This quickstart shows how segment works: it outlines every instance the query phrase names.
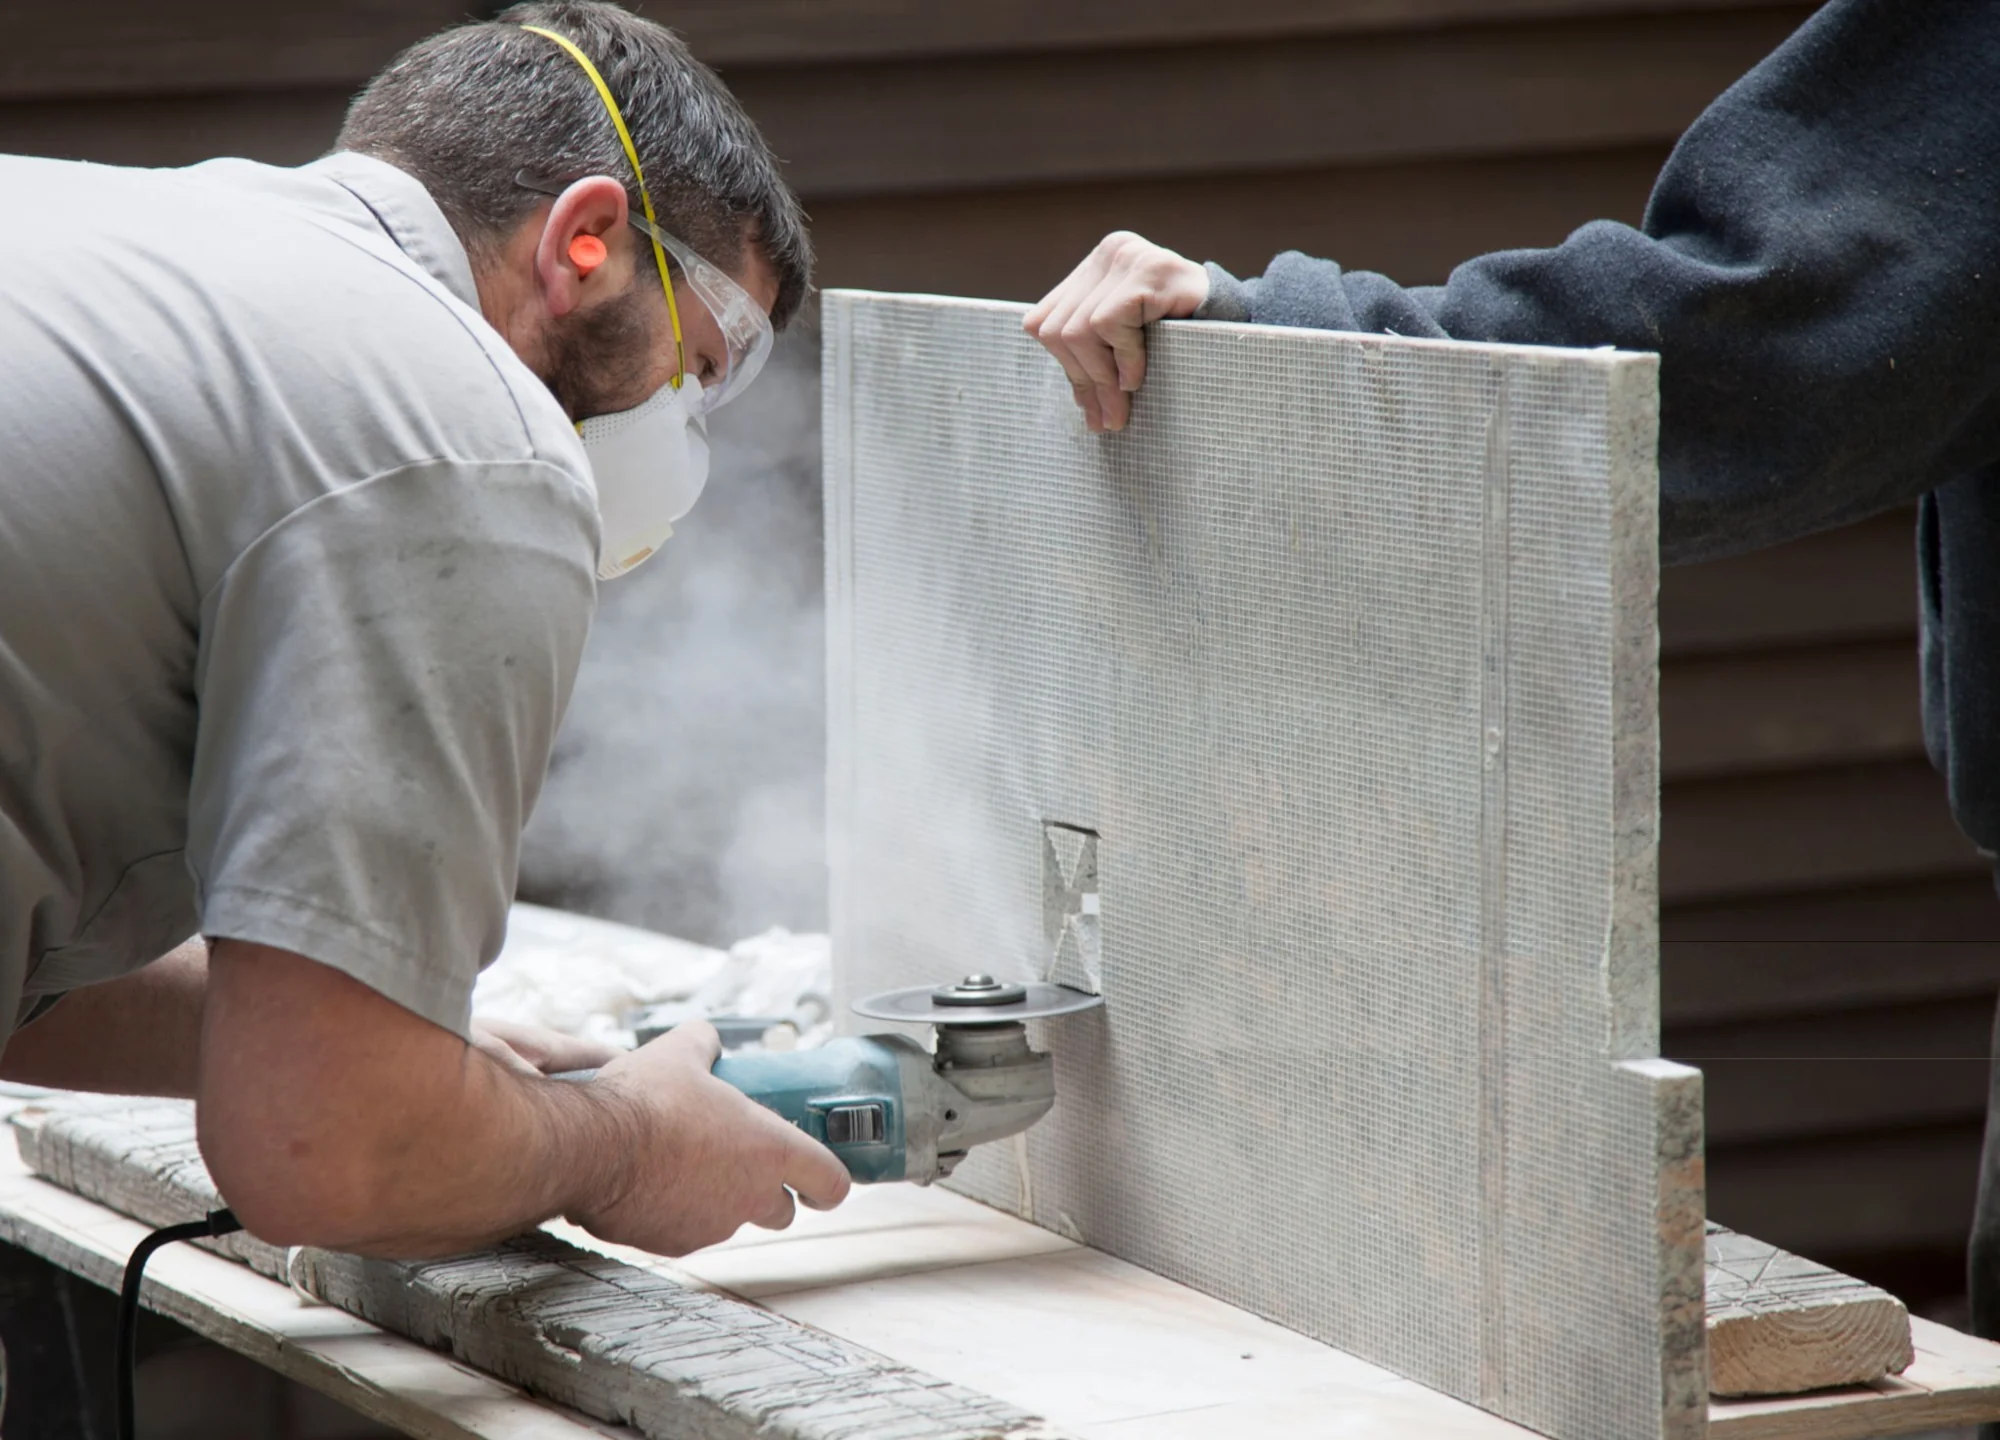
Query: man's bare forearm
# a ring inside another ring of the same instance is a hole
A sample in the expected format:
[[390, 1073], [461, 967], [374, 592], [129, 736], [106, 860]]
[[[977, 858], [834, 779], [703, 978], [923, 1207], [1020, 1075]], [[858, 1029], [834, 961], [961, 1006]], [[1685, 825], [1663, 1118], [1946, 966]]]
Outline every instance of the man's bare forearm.
[[198, 1126], [205, 1160], [225, 1197], [252, 1231], [272, 1243], [307, 1243], [356, 1252], [413, 1258], [459, 1252], [526, 1229], [571, 1208], [589, 1207], [615, 1191], [640, 1126], [618, 1094], [518, 1073], [335, 970], [285, 951], [222, 940], [213, 955], [198, 1098]]
[[127, 976], [75, 990], [6, 1041], [0, 1060], [0, 1079], [55, 1087], [123, 1094], [192, 1097], [195, 1093], [207, 957], [206, 944], [197, 937]]

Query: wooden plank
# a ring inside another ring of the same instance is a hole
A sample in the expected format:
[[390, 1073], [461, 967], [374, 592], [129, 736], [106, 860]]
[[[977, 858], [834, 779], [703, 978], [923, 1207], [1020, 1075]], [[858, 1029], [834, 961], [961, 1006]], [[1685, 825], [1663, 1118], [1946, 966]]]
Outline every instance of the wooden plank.
[[[583, 1251], [538, 1230], [479, 1253], [435, 1262], [388, 1262], [313, 1250], [293, 1255], [290, 1276], [322, 1299], [534, 1393], [660, 1440], [697, 1433], [711, 1440], [847, 1440], [858, 1433], [894, 1435], [906, 1440], [968, 1440], [972, 1437], [1060, 1440], [1060, 1432], [1015, 1408], [738, 1301]], [[58, 1184], [155, 1224], [192, 1217], [221, 1204], [195, 1145], [192, 1107], [185, 1102], [72, 1098], [15, 1114], [12, 1122], [27, 1165]], [[270, 1248], [241, 1236], [218, 1242], [265, 1270], [285, 1264]]]
[[[1041, 1368], [1012, 1364], [1006, 1373], [1046, 1391], [1047, 1371], [1068, 1368], [1076, 1386], [1090, 1365], [1174, 1367], [1203, 1343], [1226, 1344], [1245, 1369], [1231, 1386], [1251, 1387], [1240, 1402], [1220, 1394], [1170, 1413], [1084, 1424], [1078, 1433], [1096, 1440], [1179, 1440], [1226, 1431], [1280, 1437], [1323, 1433], [1327, 1414], [1349, 1415], [1372, 1432], [1464, 1438], [1522, 1434], [1512, 1427], [1339, 1354], [1103, 1257], [1075, 1272], [1064, 1269], [1066, 1251], [908, 1275], [893, 1236], [900, 1221], [865, 1214], [867, 1195], [856, 1212], [801, 1217], [802, 1235], [748, 1237], [754, 1249], [804, 1251], [795, 1272], [832, 1281], [806, 1290], [780, 1290], [779, 1302], [834, 1333], [855, 1329], [928, 1336], [927, 1353], [974, 1368], [990, 1353], [993, 1314], [1002, 1311], [1013, 1340], [1028, 1344], [1055, 1325], [1063, 1341]], [[291, 1292], [230, 1262], [183, 1245], [160, 1254], [149, 1271], [146, 1303], [413, 1434], [447, 1440], [476, 1436], [553, 1440], [572, 1434], [631, 1435], [617, 1428], [535, 1429], [552, 1411], [517, 1398], [517, 1391], [328, 1307], [304, 1307]], [[1710, 1410], [1724, 1440], [1776, 1440], [1804, 1434], [1866, 1436], [2000, 1412], [2000, 1352], [1918, 1321], [1915, 1364], [1900, 1382], [1796, 1402], [1717, 1402]], [[0, 1160], [0, 1233], [102, 1283], [110, 1283], [143, 1228]], [[1199, 1335], [1159, 1319], [1172, 1307], [1227, 1311], [1236, 1329], [1215, 1329], [1206, 1315], [1185, 1320]], [[869, 1278], [865, 1263], [843, 1247], [867, 1235], [885, 1278]], [[1140, 1341], [1124, 1358], [1108, 1349], [1114, 1331], [1135, 1323]], [[1019, 1269], [1013, 1288], [983, 1285], [981, 1278]], [[1180, 1365], [1189, 1383], [1211, 1373], [1211, 1362]], [[914, 1201], [963, 1206], [955, 1197], [917, 1192]], [[750, 1267], [775, 1278], [785, 1262], [775, 1258]], [[337, 1349], [347, 1369], [334, 1376], [323, 1355]], [[1796, 1429], [1799, 1413], [1812, 1413], [1823, 1428]], [[651, 1259], [648, 1270], [673, 1275], [679, 1267]], [[1130, 1292], [1137, 1308], [1103, 1308]], [[1058, 1323], [1081, 1304], [1078, 1326]], [[190, 1193], [189, 1213], [210, 1201]], [[988, 1223], [1023, 1225], [996, 1214]], [[1867, 1418], [1850, 1423], [1847, 1406]]]
[[1661, 776], [1667, 781], [1762, 770], [1922, 757], [1923, 749], [1917, 646], [1912, 636], [1879, 641], [1799, 650], [1681, 656], [1667, 659], [1660, 668]]
[[1679, 782], [1662, 787], [1661, 897], [1664, 903], [1691, 902], [1770, 891], [1828, 888], [1857, 883], [1990, 873], [1991, 868], [1952, 821], [1942, 780], [1925, 762], [1913, 761], [1794, 773]]
[[1969, 1337], [1921, 1318], [1911, 1318], [1915, 1359], [1906, 1372], [1863, 1387], [1845, 1388], [1800, 1397], [1712, 1402], [1709, 1414], [1709, 1440], [1868, 1440], [1873, 1437], [1969, 1425], [2000, 1418], [2000, 1389], [1987, 1369], [2000, 1354], [2000, 1346]]
[[[1373, 1434], [1418, 1434], [1443, 1440], [1531, 1440], [1526, 1431], [1230, 1306], [946, 1191], [899, 1186], [864, 1188], [832, 1213], [804, 1212], [786, 1233], [751, 1230], [684, 1261], [667, 1261], [592, 1240], [565, 1226], [586, 1265], [608, 1255], [625, 1285], [668, 1284], [715, 1301], [722, 1286], [765, 1294], [774, 1310], [809, 1312], [819, 1344], [835, 1346], [870, 1335], [897, 1340], [897, 1356], [963, 1386], [1003, 1396], [1017, 1406], [1074, 1412], [1079, 1436], [1254, 1434], [1273, 1440], [1318, 1440], [1328, 1412], [1355, 1416]], [[428, 1281], [376, 1289], [379, 1304], [407, 1303], [413, 1325], [460, 1325], [481, 1314], [496, 1332], [514, 1324], [492, 1292], [457, 1287], [458, 1316], [439, 1315]], [[507, 1301], [541, 1318], [562, 1348], [572, 1345], [579, 1318], [565, 1277], [516, 1275], [508, 1276]], [[157, 1172], [158, 1147], [184, 1145], [184, 1106], [152, 1114], [144, 1143], [151, 1150], [145, 1166], [124, 1165], [126, 1191], [154, 1203], [143, 1176]], [[871, 1425], [863, 1413], [843, 1440], [912, 1433]], [[88, 1200], [64, 1195], [68, 1204], [140, 1233]], [[114, 1177], [72, 1163], [70, 1176], [100, 1186]], [[684, 1433], [715, 1440], [738, 1429], [695, 1426]], [[130, 1134], [112, 1144], [83, 1147], [95, 1154], [122, 1154]], [[957, 1439], [1000, 1440], [999, 1431], [982, 1426]], [[349, 1261], [333, 1257], [312, 1262], [317, 1277]], [[369, 1330], [335, 1309], [312, 1311]], [[290, 1292], [253, 1280], [296, 1307]], [[760, 1436], [790, 1433], [781, 1418]], [[190, 1188], [191, 1209], [212, 1201]]]
[[300, 164], [330, 150], [345, 112], [349, 91], [302, 88], [286, 92], [0, 103], [0, 152], [143, 166], [178, 166], [226, 154], [279, 164]]
[[1962, 1247], [1969, 1232], [1978, 1173], [1982, 1124], [1969, 1122], [1825, 1139], [1711, 1146], [1706, 1160], [1710, 1215], [1735, 1228], [1762, 1236], [1793, 1252], [1838, 1258], [1842, 1254]]
[[[1307, 0], [1250, 0], [1223, 9], [1199, 0], [1156, 0], [1142, 7], [1111, 0], [998, 0], [982, 5], [941, 5], [921, 0], [682, 0], [663, 14], [709, 63], [730, 66], [1207, 43], [1250, 37], [1273, 38], [1553, 19], [1774, 8], [1796, 18], [1810, 11], [1805, 5], [1772, 7], [1767, 0]], [[405, 45], [483, 9], [445, 0], [324, 0], [308, 5], [272, 5], [255, 0], [205, 0], [168, 7], [137, 0], [84, 0], [61, 9], [26, 9], [10, 18], [9, 45], [0, 55], [0, 97], [275, 88], [302, 83], [358, 83]]]
[[1662, 938], [1668, 945], [1781, 942], [1925, 943], [2000, 941], [2000, 900], [1991, 874], [1887, 883], [1826, 893], [1757, 896], [1671, 906], [1662, 911]]
[[1248, 0], [1223, 8], [1203, 0], [1152, 0], [1142, 7], [1119, 0], [995, 0], [979, 5], [940, 5], [922, 0], [679, 0], [670, 19], [705, 59], [722, 66], [974, 54], [1022, 53], [1141, 46], [1206, 44], [1244, 38], [1292, 38], [1559, 19], [1750, 9], [1776, 10], [1803, 20], [1812, 7], [1798, 4], [1775, 6], [1768, 0]]
[[1712, 14], [1510, 27], [1040, 57], [1032, 62], [985, 58], [935, 60], [916, 65], [732, 70], [729, 81], [807, 197], [989, 188], [1148, 175], [1189, 175], [1546, 151], [1566, 152], [1671, 141], [1722, 91], [1786, 37], [1795, 15], [1721, 10]]
[[349, 90], [409, 43], [467, 17], [466, 0], [317, 0], [312, 4], [272, 4], [265, 0], [199, 0], [198, 4], [159, 5], [148, 0], [75, 0], [63, 7], [18, 7], [9, 16], [8, 44], [0, 48], [0, 98], [272, 90], [301, 85], [335, 85]]
[[1993, 1013], [1989, 995], [1972, 998], [1953, 997], [1866, 1008], [1847, 1008], [1824, 1013], [1791, 1013], [1738, 1022], [1677, 1027], [1671, 1032], [1676, 1055], [1694, 1064], [1725, 1056], [1854, 1058], [1858, 1057], [1983, 1058], [1988, 1054]]
[[[637, 1440], [637, 1432], [567, 1412], [337, 1309], [304, 1301], [289, 1289], [229, 1259], [184, 1244], [162, 1250], [148, 1265], [143, 1302], [202, 1336], [329, 1396], [366, 1417], [423, 1440]], [[127, 1257], [148, 1227], [30, 1175], [8, 1146], [0, 1145], [0, 1239], [34, 1253], [95, 1284], [116, 1292]]]
[[1669, 1031], [1663, 1049], [1703, 1071], [1706, 1143], [1715, 1151], [1729, 1146], [1829, 1138], [1920, 1126], [1969, 1125], [1981, 1122], [1986, 1110], [1989, 1062], [1985, 1056], [1726, 1056], [1693, 1060], [1680, 1049]]
[[1867, 1384], [1906, 1370], [1913, 1361], [1909, 1314], [1900, 1300], [1875, 1287], [1711, 1222], [1706, 1235], [1706, 1296], [1710, 1389], [1712, 1396], [1787, 1395], [1836, 1386]]
[[1354, 268], [1383, 270], [1407, 284], [1441, 282], [1457, 262], [1488, 250], [1557, 243], [1573, 228], [1598, 216], [1637, 220], [1667, 150], [1662, 145], [1595, 153], [1382, 165], [1238, 176], [1170, 177], [1012, 190], [815, 199], [810, 203], [822, 285], [1033, 300], [1053, 286], [1109, 231], [1129, 227], [1189, 256], [1215, 260], [1238, 274], [1255, 275], [1283, 248], [1331, 256]]
[[1950, 998], [1989, 1004], [2000, 985], [2000, 942], [1870, 942], [1803, 941], [1673, 942], [1662, 946], [1662, 1019], [1667, 1028]]
[[1901, 508], [1861, 522], [1773, 548], [1725, 560], [1667, 569], [1662, 574], [1660, 613], [1663, 655], [1864, 640], [1903, 640], [1913, 636], [1918, 622], [1913, 509]]

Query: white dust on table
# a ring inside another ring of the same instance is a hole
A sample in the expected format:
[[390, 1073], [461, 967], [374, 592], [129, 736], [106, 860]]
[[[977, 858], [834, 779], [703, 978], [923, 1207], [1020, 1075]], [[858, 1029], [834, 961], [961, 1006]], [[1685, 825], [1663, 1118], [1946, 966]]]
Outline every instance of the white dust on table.
[[611, 1044], [632, 1045], [634, 1019], [650, 1006], [667, 1007], [653, 1015], [654, 1022], [748, 1014], [793, 1021], [801, 1048], [818, 1044], [831, 1035], [831, 956], [828, 936], [773, 929], [722, 950], [607, 921], [526, 904], [513, 906], [505, 947], [474, 986], [473, 1011], [478, 1016], [535, 1024]]

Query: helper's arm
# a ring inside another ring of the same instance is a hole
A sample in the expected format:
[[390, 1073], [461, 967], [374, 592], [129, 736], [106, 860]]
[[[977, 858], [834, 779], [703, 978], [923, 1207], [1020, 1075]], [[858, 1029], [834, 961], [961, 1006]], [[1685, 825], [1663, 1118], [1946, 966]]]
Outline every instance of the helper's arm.
[[1985, 463], [2000, 449], [2000, 113], [1991, 83], [2000, 58], [2000, 6], [1832, 0], [1788, 42], [1716, 102], [1685, 135], [1660, 177], [1641, 228], [1595, 221], [1555, 248], [1494, 253], [1462, 264], [1442, 287], [1411, 288], [1289, 251], [1253, 281], [1198, 266], [1129, 234], [1112, 237], [1028, 316], [1028, 326], [1063, 362], [1088, 414], [1116, 429], [1144, 370], [1140, 323], [1175, 316], [1484, 341], [1659, 351], [1662, 357], [1661, 526], [1663, 557], [1675, 563], [1746, 550], [1845, 522], [1924, 493]]

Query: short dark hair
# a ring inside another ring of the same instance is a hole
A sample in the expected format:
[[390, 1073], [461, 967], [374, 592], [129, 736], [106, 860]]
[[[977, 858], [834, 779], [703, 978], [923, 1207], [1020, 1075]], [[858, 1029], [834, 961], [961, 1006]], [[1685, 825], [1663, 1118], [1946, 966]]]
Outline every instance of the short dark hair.
[[633, 210], [641, 205], [630, 164], [600, 97], [579, 64], [552, 41], [519, 28], [530, 23], [564, 35], [592, 59], [617, 101], [639, 154], [660, 224], [724, 267], [736, 269], [747, 241], [754, 241], [776, 273], [779, 287], [771, 318], [780, 329], [797, 311], [809, 289], [813, 256], [803, 212], [757, 128], [716, 75], [696, 59], [672, 31], [604, 0], [529, 0], [485, 21], [448, 29], [405, 50], [352, 101], [337, 144], [393, 163], [424, 183], [470, 252], [490, 255], [543, 198], [516, 183], [521, 171], [559, 182], [599, 173], [624, 179]]

